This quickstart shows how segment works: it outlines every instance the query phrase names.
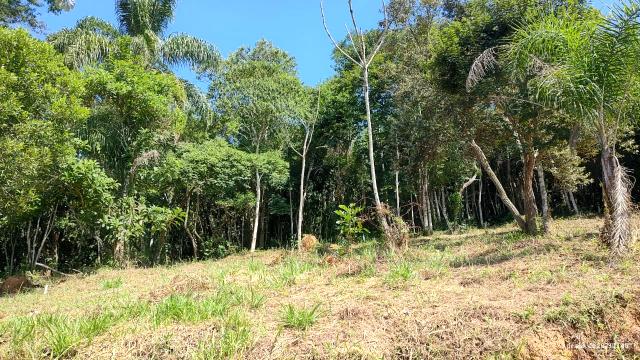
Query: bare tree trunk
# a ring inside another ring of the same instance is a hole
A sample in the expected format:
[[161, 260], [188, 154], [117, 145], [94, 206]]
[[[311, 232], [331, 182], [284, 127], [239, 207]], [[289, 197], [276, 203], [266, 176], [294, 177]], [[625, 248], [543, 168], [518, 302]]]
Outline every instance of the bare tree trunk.
[[536, 168], [538, 176], [539, 188], [541, 200], [542, 213], [543, 223], [543, 231], [545, 234], [549, 233], [550, 229], [551, 216], [548, 201], [548, 196], [546, 186], [544, 171], [543, 167], [539, 164]]
[[425, 167], [423, 173], [422, 188], [423, 198], [422, 196], [423, 218], [423, 230], [430, 236], [433, 232], [433, 225], [431, 217], [431, 206], [429, 196], [429, 177], [428, 172]]
[[483, 181], [482, 174], [480, 177], [479, 184], [478, 203], [477, 201], [478, 211], [479, 223], [481, 228], [484, 228], [485, 226], [483, 212], [482, 201], [483, 185]]
[[431, 203], [435, 205], [436, 214], [438, 222], [442, 221], [442, 213], [440, 203], [438, 199], [437, 193], [435, 190], [432, 192], [433, 198], [433, 202]]
[[414, 201], [413, 203], [414, 197], [413, 193], [411, 196], [411, 217], [412, 229], [415, 233], [416, 224], [415, 223], [414, 204]]
[[614, 257], [618, 257], [626, 253], [632, 240], [632, 235], [630, 219], [631, 205], [631, 198], [630, 193], [631, 183], [625, 168], [621, 166], [615, 152], [613, 147], [608, 146], [603, 149], [601, 156], [601, 160], [603, 172], [603, 195], [605, 206], [605, 222], [601, 232], [601, 236], [604, 242], [608, 244]]
[[197, 260], [198, 256], [198, 248], [197, 241], [192, 232], [190, 231], [188, 223], [189, 218], [190, 206], [191, 194], [189, 190], [187, 193], [187, 206], [184, 222], [183, 224], [185, 231], [189, 237], [191, 241], [193, 250], [194, 260]]
[[302, 156], [302, 160], [300, 180], [299, 197], [298, 217], [297, 230], [297, 235], [298, 249], [301, 250], [302, 248], [302, 231], [304, 211], [305, 200], [306, 196], [305, 187], [306, 165], [306, 161], [307, 153], [309, 138], [309, 132], [307, 131], [305, 135]]
[[373, 130], [370, 103], [370, 92], [368, 66], [363, 66], [363, 87], [366, 111], [368, 143], [368, 150], [372, 187], [378, 218], [381, 225], [384, 231], [385, 235], [389, 235], [389, 225], [386, 217], [384, 205], [380, 199], [378, 188], [375, 165], [375, 158], [373, 138]]
[[538, 234], [538, 229], [536, 217], [537, 217], [537, 209], [533, 185], [535, 165], [535, 153], [529, 151], [524, 154], [523, 191], [524, 207], [526, 226], [525, 231], [527, 234], [534, 235]]
[[575, 199], [574, 193], [572, 192], [568, 192], [568, 197], [571, 207], [571, 208], [576, 215], [579, 215], [580, 213], [579, 206], [578, 208], [577, 202]]
[[477, 160], [496, 188], [499, 197], [512, 215], [520, 228], [524, 231], [526, 231], [526, 223], [524, 217], [519, 212], [515, 205], [510, 200], [498, 178], [492, 169], [484, 153], [474, 140], [471, 140], [470, 146], [473, 153]]
[[260, 219], [261, 192], [261, 175], [257, 169], [256, 172], [256, 199], [255, 208], [254, 221], [250, 251], [255, 253], [257, 243], [258, 235], [258, 230]]
[[446, 193], [444, 188], [441, 188], [441, 192], [440, 192], [442, 211], [443, 216], [446, 223], [447, 229], [451, 231], [452, 229], [452, 225], [448, 216], [446, 205]]

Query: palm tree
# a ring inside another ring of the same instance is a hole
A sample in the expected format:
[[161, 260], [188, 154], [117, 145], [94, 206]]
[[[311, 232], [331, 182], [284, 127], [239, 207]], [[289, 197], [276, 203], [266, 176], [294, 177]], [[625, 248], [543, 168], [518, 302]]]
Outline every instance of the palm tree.
[[626, 131], [630, 128], [640, 95], [639, 64], [636, 60], [640, 54], [640, 25], [638, 21], [640, 14], [640, 1], [634, 0], [616, 9], [607, 18], [595, 11], [572, 12], [568, 11], [550, 15], [535, 23], [524, 26], [516, 31], [506, 51], [511, 63], [533, 77], [531, 89], [537, 99], [549, 106], [570, 114], [581, 121], [583, 126], [595, 136], [600, 146], [603, 181], [602, 185], [605, 208], [605, 223], [600, 236], [610, 247], [614, 257], [624, 254], [628, 250], [632, 237], [630, 220], [631, 204], [630, 193], [631, 183], [626, 169], [620, 164], [617, 153], [617, 147]]
[[88, 17], [80, 20], [75, 28], [62, 30], [50, 36], [48, 40], [61, 52], [65, 55], [65, 61], [71, 68], [80, 68], [103, 60], [113, 53], [117, 51], [118, 43], [116, 39], [126, 36], [130, 38], [129, 46], [133, 53], [142, 57], [150, 66], [164, 70], [173, 65], [189, 65], [195, 70], [202, 71], [212, 68], [220, 58], [218, 51], [211, 45], [205, 41], [185, 34], [172, 34], [165, 37], [165, 32], [175, 13], [176, 0], [116, 0], [115, 4], [119, 28], [103, 20], [93, 17]]

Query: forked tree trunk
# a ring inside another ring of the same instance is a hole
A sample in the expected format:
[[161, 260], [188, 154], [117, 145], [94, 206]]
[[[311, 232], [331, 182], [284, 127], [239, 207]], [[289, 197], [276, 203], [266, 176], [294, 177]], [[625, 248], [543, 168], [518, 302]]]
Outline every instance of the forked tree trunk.
[[534, 235], [538, 234], [538, 229], [536, 217], [537, 217], [537, 209], [535, 196], [533, 188], [534, 173], [535, 167], [535, 154], [529, 151], [524, 154], [524, 159], [523, 190], [523, 194], [525, 218], [525, 231], [527, 234]]
[[601, 159], [603, 174], [603, 195], [605, 206], [605, 222], [601, 232], [601, 237], [606, 244], [608, 244], [614, 257], [618, 257], [626, 253], [632, 240], [632, 235], [630, 219], [631, 207], [631, 199], [630, 192], [631, 184], [625, 168], [621, 166], [613, 148], [608, 146], [602, 152]]
[[540, 193], [541, 201], [543, 224], [543, 231], [546, 235], [550, 229], [551, 216], [548, 201], [548, 196], [546, 186], [544, 171], [543, 167], [539, 164], [536, 168], [538, 176], [539, 188]]
[[524, 231], [526, 231], [526, 223], [524, 217], [521, 215], [516, 207], [509, 198], [496, 174], [492, 169], [484, 153], [475, 140], [471, 140], [470, 147], [477, 160], [496, 188], [498, 195], [503, 203], [512, 215], [520, 228]]
[[255, 252], [257, 244], [258, 234], [258, 230], [260, 219], [261, 192], [261, 176], [258, 170], [256, 170], [256, 200], [255, 209], [254, 222], [252, 236], [252, 240], [250, 250], [251, 252]]

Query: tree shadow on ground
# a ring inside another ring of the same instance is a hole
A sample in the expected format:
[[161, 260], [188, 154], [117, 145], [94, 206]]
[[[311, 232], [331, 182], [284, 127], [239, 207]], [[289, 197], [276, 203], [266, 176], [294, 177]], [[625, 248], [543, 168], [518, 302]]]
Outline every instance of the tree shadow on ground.
[[457, 257], [450, 262], [450, 266], [453, 268], [468, 267], [466, 266], [495, 265], [516, 259], [539, 255], [543, 255], [558, 250], [561, 246], [549, 243], [533, 246], [529, 246], [517, 249], [512, 248], [508, 249], [492, 248], [470, 257]]

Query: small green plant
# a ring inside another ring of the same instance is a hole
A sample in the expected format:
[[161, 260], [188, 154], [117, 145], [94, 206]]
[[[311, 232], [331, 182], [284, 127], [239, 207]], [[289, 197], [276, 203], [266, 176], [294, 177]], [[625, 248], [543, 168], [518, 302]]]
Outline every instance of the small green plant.
[[525, 322], [529, 322], [533, 317], [535, 314], [535, 308], [532, 306], [528, 306], [528, 307], [521, 311], [514, 314], [516, 318], [517, 318], [521, 321]]
[[363, 226], [363, 221], [360, 215], [364, 209], [363, 207], [359, 207], [352, 203], [348, 206], [344, 205], [339, 205], [339, 209], [334, 212], [339, 218], [336, 223], [342, 237], [349, 243], [353, 243], [361, 236], [370, 232]]
[[289, 304], [284, 307], [281, 313], [281, 320], [284, 326], [290, 328], [301, 330], [306, 330], [316, 323], [318, 316], [318, 311], [321, 304], [317, 304], [311, 308], [298, 308], [293, 305]]
[[116, 277], [118, 278], [104, 280], [101, 284], [103, 290], [120, 288], [123, 284], [123, 279], [120, 277]]
[[387, 284], [392, 287], [398, 287], [404, 285], [415, 277], [415, 273], [412, 264], [406, 261], [401, 261], [392, 265], [385, 279]]

